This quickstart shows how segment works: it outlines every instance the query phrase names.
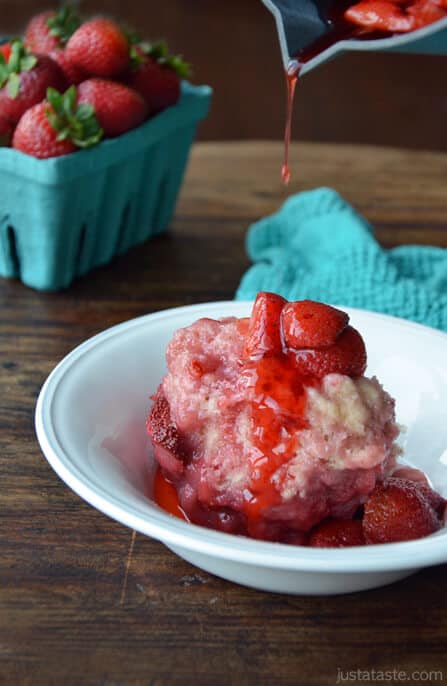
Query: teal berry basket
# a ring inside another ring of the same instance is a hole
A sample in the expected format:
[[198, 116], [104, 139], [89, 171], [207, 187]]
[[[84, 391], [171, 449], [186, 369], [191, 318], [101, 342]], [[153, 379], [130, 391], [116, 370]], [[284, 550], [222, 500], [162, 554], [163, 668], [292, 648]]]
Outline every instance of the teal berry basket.
[[211, 89], [206, 86], [194, 86], [184, 81], [179, 102], [133, 130], [114, 139], [105, 140], [95, 147], [58, 158], [39, 160], [10, 148], [0, 148], [0, 276], [18, 278], [27, 285], [38, 290], [58, 290], [66, 287], [77, 277], [127, 251], [132, 247], [166, 230], [172, 216], [190, 149], [199, 121], [207, 115], [211, 99]]

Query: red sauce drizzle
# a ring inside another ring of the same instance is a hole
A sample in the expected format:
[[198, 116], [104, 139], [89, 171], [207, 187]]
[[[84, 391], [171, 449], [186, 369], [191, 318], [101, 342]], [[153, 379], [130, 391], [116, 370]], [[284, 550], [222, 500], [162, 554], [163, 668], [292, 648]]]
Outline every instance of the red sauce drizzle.
[[284, 142], [284, 159], [281, 171], [282, 182], [287, 186], [291, 177], [289, 162], [289, 152], [291, 136], [292, 119], [294, 98], [296, 86], [299, 74], [299, 65], [292, 63], [290, 69], [285, 72], [287, 93], [286, 110], [286, 118]]
[[266, 354], [254, 363], [255, 378], [254, 397], [252, 408], [253, 443], [259, 451], [259, 456], [251, 458], [251, 472], [252, 476], [250, 488], [245, 495], [246, 500], [244, 511], [249, 520], [257, 519], [261, 511], [280, 503], [281, 499], [279, 491], [271, 480], [272, 476], [281, 465], [289, 461], [297, 449], [299, 441], [296, 433], [308, 426], [305, 416], [306, 396], [305, 387], [316, 384], [317, 380], [307, 376], [303, 377], [298, 374], [292, 354], [283, 351], [281, 354]]
[[291, 176], [289, 161], [289, 152], [291, 136], [294, 97], [301, 66], [317, 56], [339, 41], [349, 39], [366, 39], [370, 40], [387, 37], [393, 34], [378, 31], [372, 32], [350, 23], [344, 19], [344, 13], [347, 8], [356, 3], [352, 1], [333, 2], [327, 13], [326, 20], [330, 27], [329, 31], [298, 53], [289, 65], [285, 72], [287, 97], [286, 104], [286, 117], [284, 141], [284, 159], [281, 171], [281, 177], [284, 184], [288, 186]]

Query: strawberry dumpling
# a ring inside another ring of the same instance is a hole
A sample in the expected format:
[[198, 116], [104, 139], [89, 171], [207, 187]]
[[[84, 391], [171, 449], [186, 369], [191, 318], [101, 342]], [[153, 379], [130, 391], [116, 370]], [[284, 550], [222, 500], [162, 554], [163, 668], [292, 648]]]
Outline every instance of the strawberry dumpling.
[[202, 319], [176, 333], [167, 348], [168, 371], [157, 392], [146, 423], [156, 456], [164, 474], [176, 487], [181, 508], [192, 522], [223, 530], [269, 540], [304, 542], [309, 531], [327, 517], [351, 518], [380, 482], [393, 472], [399, 450], [395, 442], [398, 433], [393, 401], [376, 379], [365, 378], [366, 350], [360, 334], [350, 326], [347, 314], [323, 304], [306, 301], [291, 304], [275, 294], [259, 293], [250, 318]]

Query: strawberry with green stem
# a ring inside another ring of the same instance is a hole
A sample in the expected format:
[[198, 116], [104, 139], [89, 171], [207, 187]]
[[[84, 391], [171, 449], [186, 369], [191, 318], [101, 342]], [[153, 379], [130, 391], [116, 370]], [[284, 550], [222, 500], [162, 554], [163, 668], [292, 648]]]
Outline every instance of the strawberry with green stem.
[[180, 89], [181, 79], [189, 77], [190, 71], [190, 65], [183, 60], [180, 56], [170, 55], [166, 42], [149, 43], [140, 42], [131, 44], [130, 52], [131, 64], [130, 69], [125, 80], [128, 85], [142, 95], [149, 107], [151, 114], [155, 114], [177, 102], [180, 96]]
[[14, 40], [11, 45], [11, 53], [7, 62], [2, 54], [0, 54], [0, 111], [3, 117], [15, 124], [26, 110], [44, 99], [48, 86], [63, 90], [66, 84], [65, 78], [60, 68], [49, 56], [34, 54], [27, 50], [20, 40]]
[[66, 48], [66, 53], [70, 62], [84, 72], [88, 76], [95, 76], [105, 78], [114, 78], [125, 72], [129, 64], [129, 45], [127, 37], [119, 25], [112, 20], [104, 17], [96, 17], [82, 24], [69, 39]]
[[146, 118], [148, 114], [148, 107], [141, 95], [124, 84], [105, 79], [93, 78], [81, 83], [78, 88], [78, 103], [85, 103], [91, 105], [94, 109], [98, 120], [106, 136], [112, 137], [120, 135], [140, 125]]
[[15, 149], [38, 158], [46, 158], [60, 156], [73, 152], [77, 149], [89, 147], [98, 143], [103, 135], [103, 131], [100, 127], [93, 108], [86, 104], [77, 105], [77, 94], [75, 86], [71, 86], [63, 95], [52, 88], [48, 88], [46, 101], [36, 104], [24, 113], [15, 130], [13, 137], [12, 145]]
[[70, 4], [61, 8], [57, 11], [46, 11], [34, 16], [30, 21], [25, 29], [24, 38], [25, 45], [32, 51], [43, 54], [47, 54], [54, 50], [64, 48], [72, 34], [78, 29], [81, 24], [81, 20], [75, 10]]

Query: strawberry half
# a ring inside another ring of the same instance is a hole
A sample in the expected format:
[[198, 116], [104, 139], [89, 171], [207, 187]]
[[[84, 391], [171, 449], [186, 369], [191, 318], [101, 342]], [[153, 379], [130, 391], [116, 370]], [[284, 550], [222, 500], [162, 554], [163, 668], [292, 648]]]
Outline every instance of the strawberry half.
[[349, 316], [342, 311], [320, 302], [304, 300], [303, 301], [291, 302], [284, 306], [281, 319], [284, 340], [287, 346], [293, 349], [317, 348], [331, 346], [349, 323]]
[[147, 432], [153, 444], [157, 460], [170, 474], [181, 474], [184, 468], [186, 457], [182, 445], [181, 438], [175, 425], [172, 420], [169, 404], [163, 393], [161, 387], [159, 387], [156, 394], [152, 398], [154, 402], [147, 418], [146, 425]]
[[277, 294], [266, 292], [259, 292], [255, 301], [249, 323], [248, 333], [245, 344], [245, 350], [248, 357], [257, 357], [269, 352], [277, 353], [281, 353], [282, 347], [280, 324], [281, 313], [284, 306], [288, 302], [283, 298]]
[[58, 65], [49, 57], [45, 55], [35, 55], [29, 52], [18, 39], [11, 43], [11, 52], [8, 62], [0, 54], [0, 110], [3, 116], [15, 124], [26, 110], [44, 99], [48, 87], [64, 90], [66, 83], [64, 76]]
[[24, 37], [25, 44], [30, 51], [45, 54], [58, 49], [63, 48], [71, 36], [81, 24], [80, 18], [71, 6], [66, 6], [57, 11], [48, 11], [40, 13], [33, 17], [26, 26]]
[[122, 74], [128, 67], [130, 58], [129, 53], [129, 44], [126, 36], [118, 24], [110, 19], [99, 17], [86, 22], [77, 29], [67, 43], [66, 50], [68, 59], [88, 76], [109, 77], [116, 77]]
[[364, 506], [363, 531], [367, 543], [384, 543], [413, 540], [430, 535], [441, 528], [441, 521], [433, 508], [416, 483], [392, 477], [385, 483], [378, 484], [367, 500]]
[[131, 47], [131, 67], [125, 79], [126, 83], [140, 94], [148, 104], [151, 114], [155, 114], [175, 104], [179, 100], [181, 79], [188, 77], [190, 70], [189, 65], [179, 56], [170, 55], [166, 43], [161, 42], [156, 44], [140, 43]]
[[415, 22], [414, 17], [408, 15], [405, 9], [394, 3], [386, 0], [365, 0], [355, 4], [345, 11], [344, 18], [349, 22], [368, 30], [370, 32], [377, 31], [393, 33], [403, 33], [411, 31], [415, 28]]
[[360, 334], [352, 326], [347, 326], [338, 337], [335, 343], [325, 348], [300, 350], [295, 352], [291, 351], [289, 355], [294, 355], [296, 368], [301, 374], [314, 376], [320, 378], [331, 373], [343, 374], [353, 377], [361, 376], [365, 371], [367, 359], [365, 344]]
[[444, 3], [439, 0], [415, 0], [407, 9], [408, 14], [413, 18], [414, 18], [415, 28], [420, 28], [435, 22], [445, 17], [447, 13], [447, 3]]
[[98, 123], [93, 108], [87, 105], [76, 105], [76, 90], [73, 85], [63, 94], [59, 94], [56, 90], [49, 88], [47, 94], [47, 100], [34, 106], [26, 111], [21, 118], [14, 132], [12, 144], [15, 149], [38, 158], [46, 158], [60, 156], [73, 152], [78, 148], [88, 147], [97, 143], [101, 140], [103, 132]]
[[365, 545], [365, 540], [362, 528], [362, 522], [359, 520], [343, 520], [331, 519], [323, 522], [314, 529], [309, 538], [309, 545], [313, 547], [335, 548]]
[[78, 88], [78, 103], [90, 104], [94, 109], [98, 120], [106, 136], [113, 137], [121, 134], [140, 125], [146, 119], [148, 112], [147, 104], [139, 94], [124, 84], [104, 79], [95, 78], [82, 82]]

